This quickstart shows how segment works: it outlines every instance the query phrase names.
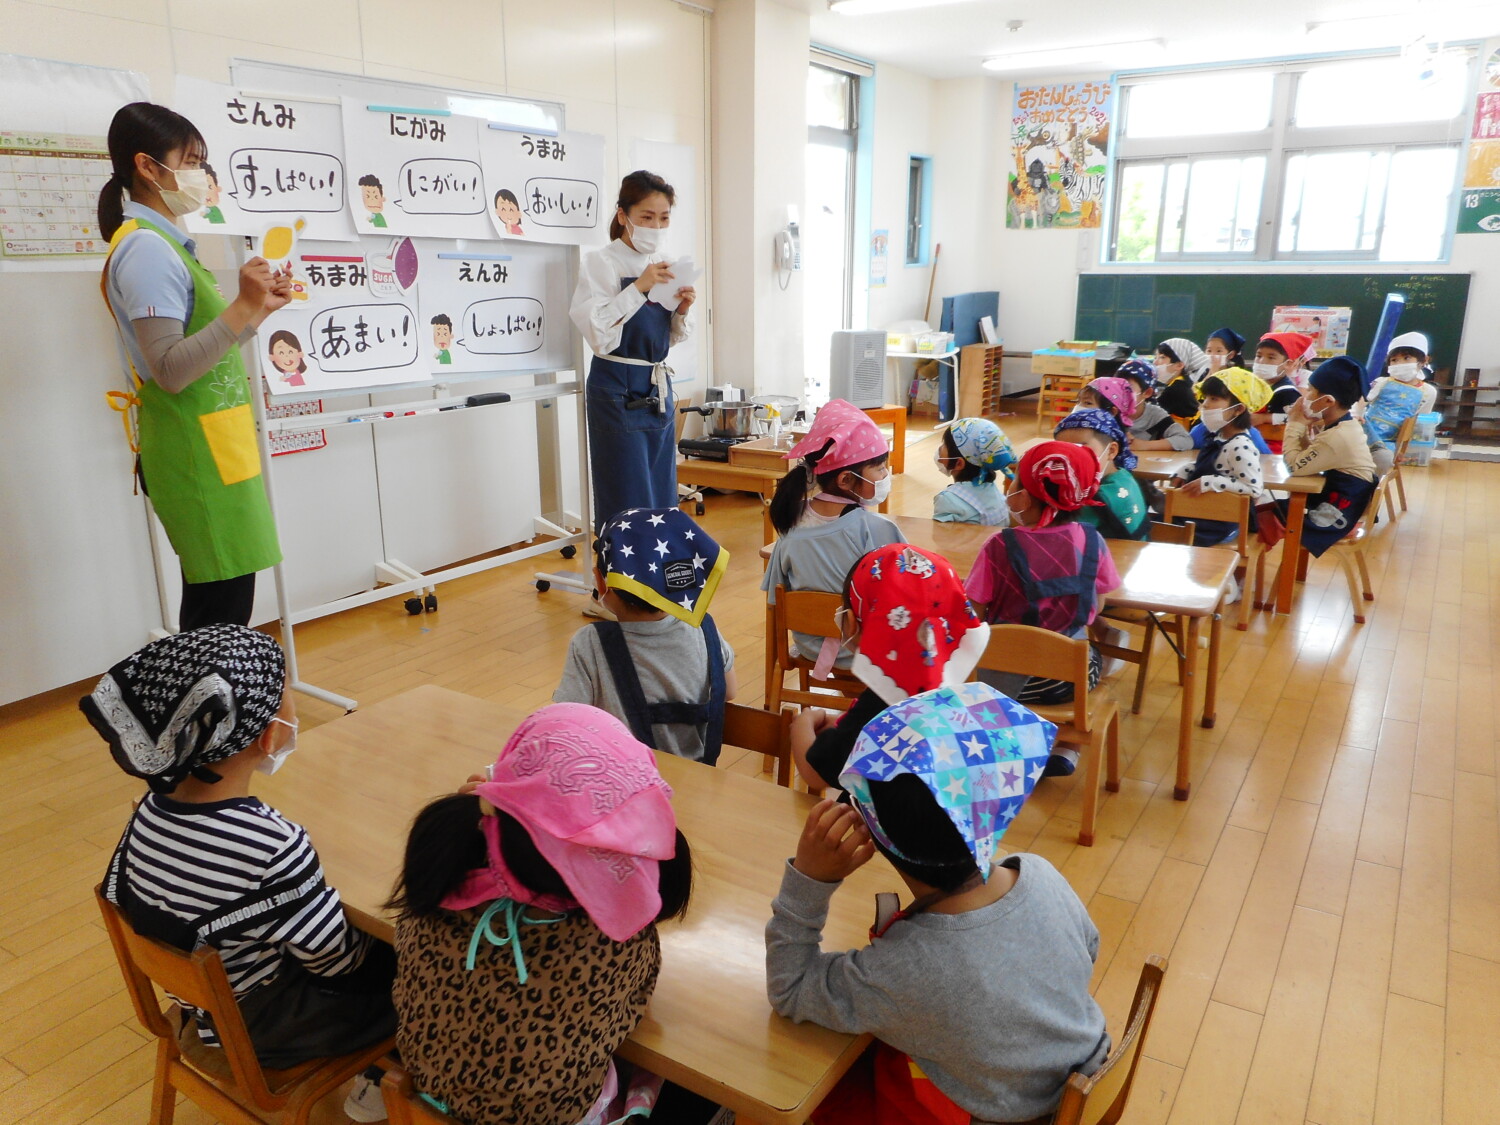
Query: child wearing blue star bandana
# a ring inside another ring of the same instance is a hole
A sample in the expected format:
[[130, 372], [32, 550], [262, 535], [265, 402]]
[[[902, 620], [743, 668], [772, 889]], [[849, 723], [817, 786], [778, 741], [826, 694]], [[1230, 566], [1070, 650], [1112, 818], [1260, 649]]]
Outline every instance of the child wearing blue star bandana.
[[[853, 799], [853, 808], [825, 801], [813, 808], [783, 880], [767, 930], [767, 980], [770, 1003], [782, 1016], [851, 1034], [873, 1034], [879, 1041], [872, 1060], [833, 1091], [815, 1122], [885, 1121], [869, 1108], [920, 1102], [924, 1111], [894, 1120], [1049, 1121], [1071, 1071], [1095, 1071], [1110, 1050], [1104, 1015], [1088, 991], [1100, 937], [1080, 899], [1048, 860], [1026, 852], [998, 858], [997, 845], [1041, 776], [1056, 728], [995, 689], [975, 682], [927, 691], [888, 709], [864, 728], [840, 781]], [[845, 953], [819, 949], [829, 901], [842, 880], [879, 852], [889, 860], [913, 897], [909, 906], [897, 911], [894, 895], [879, 895], [870, 945]]]
[[617, 617], [587, 625], [572, 637], [561, 682], [551, 700], [587, 704], [611, 713], [628, 725], [636, 739], [655, 749], [713, 765], [719, 754], [725, 702], [737, 692], [733, 651], [706, 611], [727, 566], [729, 554], [681, 510], [673, 509], [629, 509], [606, 523], [596, 544], [595, 584], [601, 603]]

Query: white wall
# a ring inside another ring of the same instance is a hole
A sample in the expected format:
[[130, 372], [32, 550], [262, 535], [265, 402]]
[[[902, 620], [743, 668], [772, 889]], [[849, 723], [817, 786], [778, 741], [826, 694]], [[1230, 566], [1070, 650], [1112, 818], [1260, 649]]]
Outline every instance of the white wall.
[[[932, 267], [905, 265], [905, 251], [909, 161], [912, 156], [933, 157], [932, 178], [935, 216], [942, 190], [956, 174], [950, 160], [937, 161], [933, 134], [934, 92], [937, 82], [894, 66], [882, 64], [876, 67], [874, 120], [872, 126], [871, 228], [889, 230], [890, 239], [886, 287], [867, 289], [868, 325], [879, 328], [896, 321], [922, 318]], [[867, 272], [856, 288], [856, 303], [869, 282]], [[934, 324], [941, 308], [939, 291], [934, 297]], [[856, 230], [854, 238], [868, 240], [871, 231]], [[941, 287], [943, 278], [941, 270], [937, 281]]]
[[[694, 145], [702, 173], [698, 182], [675, 186], [700, 198], [697, 249], [707, 242], [707, 17], [666, 0], [451, 0], [416, 6], [402, 0], [260, 0], [252, 6], [221, 0], [0, 0], [0, 51], [138, 71], [148, 77], [153, 100], [171, 102], [177, 73], [227, 82], [232, 58], [243, 58], [564, 102], [569, 127], [605, 135], [608, 176], [623, 172], [637, 139]], [[0, 351], [0, 457], [0, 520], [9, 531], [0, 561], [1, 703], [89, 677], [144, 642], [159, 620], [140, 500], [132, 500], [120, 422], [103, 404], [102, 390], [118, 382], [114, 349], [93, 272], [0, 275], [0, 312], [7, 347]], [[223, 262], [223, 250], [206, 239], [204, 260]], [[711, 283], [704, 283], [705, 308], [713, 302]]]

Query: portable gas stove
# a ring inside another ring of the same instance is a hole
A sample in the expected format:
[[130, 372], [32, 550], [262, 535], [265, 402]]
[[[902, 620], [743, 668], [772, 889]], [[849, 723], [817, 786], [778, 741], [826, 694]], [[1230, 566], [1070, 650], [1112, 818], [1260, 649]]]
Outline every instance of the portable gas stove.
[[707, 437], [692, 439], [683, 439], [678, 442], [678, 450], [684, 457], [722, 462], [728, 462], [730, 447], [754, 439], [756, 434], [743, 437], [734, 438], [722, 437]]

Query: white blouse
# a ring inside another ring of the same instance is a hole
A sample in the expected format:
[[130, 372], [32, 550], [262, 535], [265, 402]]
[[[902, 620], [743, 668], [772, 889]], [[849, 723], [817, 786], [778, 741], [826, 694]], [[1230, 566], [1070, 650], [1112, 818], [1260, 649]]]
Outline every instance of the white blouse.
[[[619, 347], [625, 322], [646, 303], [646, 296], [633, 284], [620, 288], [621, 278], [639, 277], [653, 257], [634, 250], [618, 239], [600, 249], [584, 256], [569, 315], [595, 355], [609, 355]], [[669, 346], [677, 345], [691, 334], [691, 325], [685, 316], [672, 313]]]

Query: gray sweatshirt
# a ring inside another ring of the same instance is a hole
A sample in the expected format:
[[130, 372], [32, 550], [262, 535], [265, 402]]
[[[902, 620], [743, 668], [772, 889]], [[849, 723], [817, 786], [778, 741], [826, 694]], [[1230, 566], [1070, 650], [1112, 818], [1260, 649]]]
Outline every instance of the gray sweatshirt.
[[996, 903], [958, 915], [924, 913], [898, 922], [863, 949], [838, 954], [819, 950], [829, 900], [839, 885], [811, 880], [788, 863], [767, 930], [767, 993], [776, 1012], [799, 1022], [812, 1022], [844, 1033], [869, 1033], [912, 1058], [943, 1093], [974, 1117], [993, 1122], [1027, 1121], [1054, 1111], [1070, 1072], [1096, 1070], [1110, 1049], [1104, 1016], [1088, 990], [1100, 937], [1083, 904], [1060, 873], [1044, 857], [1020, 852], [1002, 861], [1019, 872], [1015, 886]]

